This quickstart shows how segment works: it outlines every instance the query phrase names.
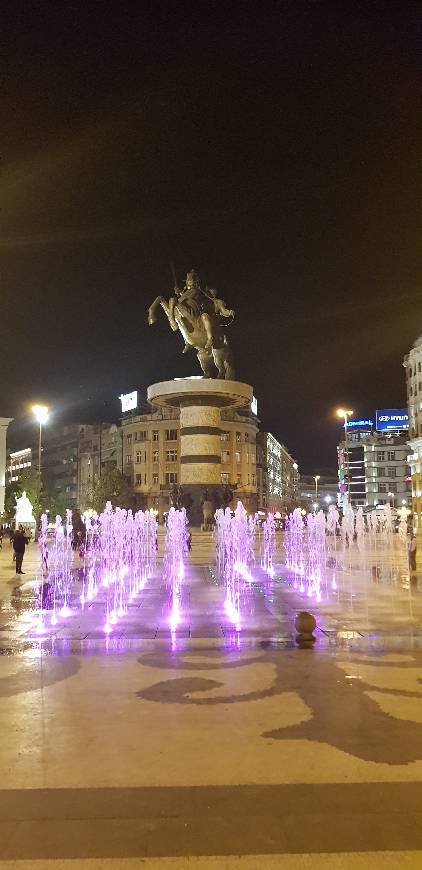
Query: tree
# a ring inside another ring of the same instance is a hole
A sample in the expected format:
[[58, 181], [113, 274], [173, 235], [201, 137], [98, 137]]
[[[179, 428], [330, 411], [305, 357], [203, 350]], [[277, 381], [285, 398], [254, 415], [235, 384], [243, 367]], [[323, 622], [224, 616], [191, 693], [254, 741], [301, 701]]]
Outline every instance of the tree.
[[97, 478], [93, 490], [93, 507], [97, 512], [101, 512], [104, 508], [107, 501], [111, 501], [114, 507], [127, 507], [131, 500], [131, 496], [129, 486], [125, 477], [117, 468], [113, 467], [104, 470], [101, 476]]
[[33, 508], [34, 516], [39, 513], [41, 497], [40, 488], [40, 483], [38, 471], [33, 467], [24, 470], [19, 477], [18, 484], [20, 494], [25, 492], [31, 503]]
[[5, 490], [5, 496], [4, 517], [7, 523], [11, 523], [14, 521], [16, 512], [16, 498], [21, 495], [21, 490], [18, 482], [16, 481], [6, 483]]
[[59, 492], [54, 494], [44, 493], [42, 495], [42, 511], [48, 511], [50, 521], [54, 522], [57, 515], [59, 515], [64, 518], [66, 510], [70, 506], [65, 494]]

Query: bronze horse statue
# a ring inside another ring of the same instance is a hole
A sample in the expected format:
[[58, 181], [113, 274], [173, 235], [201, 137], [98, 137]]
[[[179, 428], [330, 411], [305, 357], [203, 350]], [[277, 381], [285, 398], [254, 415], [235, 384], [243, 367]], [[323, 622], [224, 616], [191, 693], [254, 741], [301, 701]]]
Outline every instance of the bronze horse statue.
[[159, 306], [163, 308], [173, 331], [180, 331], [185, 341], [184, 353], [191, 348], [195, 348], [202, 371], [206, 378], [213, 378], [217, 369], [217, 377], [221, 379], [234, 379], [235, 375], [232, 356], [225, 332], [225, 328], [221, 324], [221, 317], [234, 317], [234, 311], [227, 309], [223, 300], [217, 298], [215, 290], [202, 291], [196, 272], [190, 272], [187, 276], [184, 289], [175, 288], [174, 295], [168, 301], [162, 296], [157, 296], [148, 310], [148, 324], [153, 324], [156, 320], [156, 311]]

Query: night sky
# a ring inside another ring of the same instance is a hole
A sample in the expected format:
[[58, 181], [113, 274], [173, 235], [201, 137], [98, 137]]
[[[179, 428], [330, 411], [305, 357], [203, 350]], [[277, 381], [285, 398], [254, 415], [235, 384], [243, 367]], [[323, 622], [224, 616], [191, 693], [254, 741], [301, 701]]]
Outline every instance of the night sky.
[[162, 311], [155, 326], [147, 326], [146, 309], [157, 293], [171, 295], [171, 261], [180, 281], [192, 267], [238, 312], [230, 333], [239, 379], [253, 384], [262, 425], [287, 445], [304, 472], [333, 470], [340, 423], [333, 418], [333, 408], [342, 403], [364, 416], [378, 408], [405, 406], [403, 357], [422, 328], [418, 111], [418, 69], [422, 16], [420, 3], [373, 0], [285, 0], [281, 2], [200, 2], [15, 3], [1, 4], [1, 157], [0, 248], [2, 381], [0, 414], [23, 418], [11, 434], [17, 446], [25, 446], [33, 426], [24, 418], [29, 401], [45, 400], [69, 420], [112, 419], [118, 412], [117, 395], [162, 380], [200, 372], [193, 352], [181, 357], [182, 337], [172, 333]]

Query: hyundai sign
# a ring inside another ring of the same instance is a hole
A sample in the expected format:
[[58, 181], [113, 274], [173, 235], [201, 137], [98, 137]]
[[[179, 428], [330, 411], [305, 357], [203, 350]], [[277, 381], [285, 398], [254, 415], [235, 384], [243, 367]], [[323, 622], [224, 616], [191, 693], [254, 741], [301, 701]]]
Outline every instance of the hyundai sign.
[[137, 390], [127, 394], [123, 394], [119, 396], [120, 402], [121, 400], [122, 413], [125, 413], [129, 411], [137, 408], [138, 402], [138, 394]]
[[403, 430], [407, 431], [409, 427], [407, 409], [383, 409], [376, 411], [376, 429], [381, 432]]

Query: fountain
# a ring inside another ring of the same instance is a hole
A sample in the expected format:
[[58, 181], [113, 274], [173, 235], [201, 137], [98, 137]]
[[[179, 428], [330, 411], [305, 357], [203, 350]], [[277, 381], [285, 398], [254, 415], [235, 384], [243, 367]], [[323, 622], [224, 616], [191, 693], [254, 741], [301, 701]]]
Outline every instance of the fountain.
[[187, 519], [185, 507], [178, 510], [171, 506], [167, 519], [167, 526], [165, 544], [164, 573], [170, 592], [170, 626], [172, 634], [176, 631], [181, 618], [182, 584], [185, 572], [184, 561], [188, 551], [188, 542]]
[[275, 573], [274, 566], [275, 540], [275, 530], [274, 515], [270, 512], [263, 524], [263, 542], [261, 558], [261, 568], [267, 573], [269, 577], [273, 578]]
[[154, 514], [140, 511], [133, 513], [117, 507], [114, 511], [109, 501], [100, 516], [93, 512], [90, 516], [85, 516], [85, 541], [81, 568], [75, 567], [72, 546], [72, 512], [67, 509], [64, 526], [61, 516], [56, 517], [49, 546], [48, 541], [48, 522], [45, 513], [41, 518], [39, 542], [42, 581], [38, 585], [37, 634], [44, 634], [47, 628], [46, 614], [49, 614], [48, 625], [55, 626], [59, 621], [80, 613], [97, 601], [100, 611], [104, 613], [104, 631], [107, 636], [119, 620], [127, 614], [130, 603], [143, 589], [154, 568], [157, 542], [157, 523]]

